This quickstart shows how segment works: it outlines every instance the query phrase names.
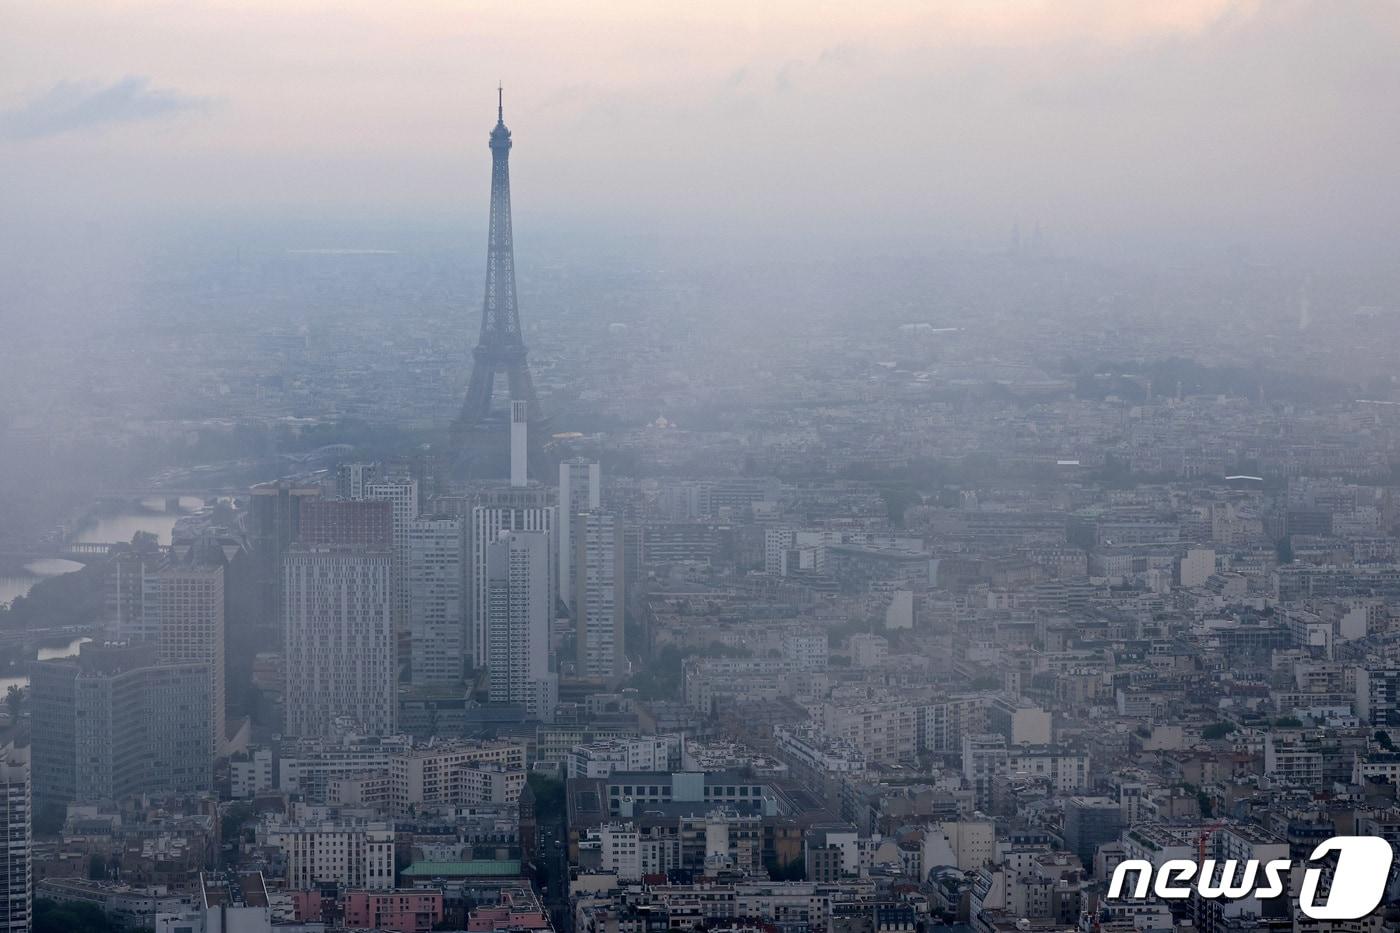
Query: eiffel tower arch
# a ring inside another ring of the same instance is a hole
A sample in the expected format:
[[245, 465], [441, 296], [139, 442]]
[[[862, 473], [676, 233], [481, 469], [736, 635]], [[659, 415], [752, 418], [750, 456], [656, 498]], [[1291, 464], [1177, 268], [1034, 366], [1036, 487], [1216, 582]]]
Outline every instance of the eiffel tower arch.
[[506, 412], [493, 408], [497, 377], [506, 376], [508, 400], [528, 403], [529, 474], [536, 480], [547, 480], [544, 444], [548, 425], [538, 401], [527, 361], [528, 352], [522, 337], [517, 302], [509, 180], [509, 154], [513, 141], [503, 119], [503, 100], [498, 87], [498, 121], [490, 135], [489, 147], [493, 155], [487, 265], [480, 337], [474, 352], [471, 378], [461, 412], [453, 427], [453, 445], [464, 473], [478, 477], [505, 477], [508, 419]]

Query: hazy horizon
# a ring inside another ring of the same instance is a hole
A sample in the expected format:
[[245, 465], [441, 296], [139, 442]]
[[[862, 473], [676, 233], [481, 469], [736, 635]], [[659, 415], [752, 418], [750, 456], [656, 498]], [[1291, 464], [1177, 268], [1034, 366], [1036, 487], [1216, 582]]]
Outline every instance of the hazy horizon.
[[1400, 84], [1400, 8], [1393, 4], [1199, 0], [1169, 6], [1107, 3], [890, 3], [860, 10], [842, 4], [720, 4], [672, 9], [618, 2], [578, 10], [561, 3], [507, 9], [477, 4], [278, 4], [20, 3], [6, 11], [0, 37], [0, 167], [8, 178], [0, 207], [30, 230], [84, 223], [210, 222], [476, 224], [484, 217], [496, 82], [504, 82], [519, 223], [535, 235], [627, 236], [703, 242], [797, 240], [991, 248], [1039, 225], [1056, 249], [1085, 255], [1244, 247], [1284, 256], [1393, 255], [1400, 204], [1389, 176], [1400, 150], [1400, 123], [1385, 90]]

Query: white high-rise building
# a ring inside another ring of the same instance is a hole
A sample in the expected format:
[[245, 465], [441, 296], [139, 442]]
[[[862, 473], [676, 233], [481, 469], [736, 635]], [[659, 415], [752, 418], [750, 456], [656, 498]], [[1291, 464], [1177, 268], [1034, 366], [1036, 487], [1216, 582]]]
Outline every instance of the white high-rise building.
[[284, 570], [285, 678], [285, 733], [294, 736], [329, 736], [336, 718], [348, 717], [370, 735], [393, 734], [396, 723], [396, 648], [391, 610], [391, 555], [385, 552], [352, 547], [294, 546], [287, 554]]
[[[548, 578], [551, 595], [556, 591], [557, 569], [556, 556], [553, 550], [557, 519], [553, 488], [538, 486], [520, 487], [494, 487], [484, 492], [472, 513], [470, 590], [471, 594], [470, 633], [470, 655], [477, 666], [485, 666], [487, 662], [486, 630], [487, 608], [487, 546], [498, 539], [502, 531], [542, 532], [548, 535], [551, 545], [548, 561]], [[549, 613], [553, 617], [552, 604]]]
[[210, 745], [215, 757], [221, 753], [224, 740], [225, 694], [225, 617], [224, 570], [222, 566], [173, 564], [158, 571], [158, 612], [157, 659], [160, 664], [169, 665], [196, 662], [207, 666], [210, 683]]
[[412, 522], [419, 516], [419, 494], [417, 481], [410, 477], [380, 479], [364, 484], [364, 498], [370, 500], [389, 501], [392, 505], [393, 560], [392, 568], [393, 596], [393, 619], [396, 631], [406, 630], [410, 616], [410, 596], [407, 575], [410, 558], [409, 547], [409, 533]]
[[492, 703], [522, 704], [533, 718], [551, 721], [557, 696], [557, 680], [549, 669], [549, 640], [554, 596], [549, 573], [552, 537], [543, 531], [503, 531], [487, 546], [485, 556], [486, 654]]
[[410, 625], [412, 682], [417, 686], [458, 684], [463, 680], [463, 666], [466, 653], [466, 577], [467, 565], [466, 520], [453, 516], [423, 516], [410, 523], [408, 581], [410, 596]]
[[624, 613], [625, 605], [621, 530], [615, 516], [605, 511], [576, 513], [574, 517], [574, 575], [577, 585], [573, 609], [575, 625], [577, 674], [582, 677], [615, 680], [625, 673]]
[[32, 805], [30, 775], [27, 751], [10, 748], [0, 762], [0, 831], [3, 835], [0, 839], [0, 933], [28, 933], [32, 923]]
[[574, 562], [572, 557], [573, 517], [576, 513], [597, 510], [601, 507], [601, 470], [598, 462], [582, 458], [574, 458], [561, 462], [559, 473], [559, 504], [560, 514], [559, 541], [559, 597], [566, 606], [573, 607], [573, 572]]

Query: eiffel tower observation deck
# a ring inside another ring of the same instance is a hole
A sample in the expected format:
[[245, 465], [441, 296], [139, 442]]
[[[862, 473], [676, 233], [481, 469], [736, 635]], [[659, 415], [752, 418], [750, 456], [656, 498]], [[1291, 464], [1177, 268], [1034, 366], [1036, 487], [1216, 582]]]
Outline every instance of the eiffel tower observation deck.
[[513, 246], [509, 168], [512, 137], [503, 120], [503, 95], [498, 87], [498, 120], [489, 137], [489, 147], [493, 156], [487, 265], [480, 337], [473, 354], [473, 368], [465, 401], [454, 427], [454, 444], [466, 473], [477, 478], [505, 477], [509, 404], [493, 406], [493, 400], [501, 395], [497, 377], [505, 376], [505, 396], [510, 401], [525, 401], [528, 414], [529, 470], [535, 479], [544, 479], [543, 446], [547, 424], [537, 398], [528, 365], [518, 311]]

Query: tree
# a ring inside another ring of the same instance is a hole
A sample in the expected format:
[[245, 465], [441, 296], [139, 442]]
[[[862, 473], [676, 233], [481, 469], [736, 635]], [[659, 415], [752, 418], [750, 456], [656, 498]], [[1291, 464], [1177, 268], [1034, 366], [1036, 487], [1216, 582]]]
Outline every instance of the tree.
[[17, 685], [11, 685], [8, 690], [6, 697], [6, 703], [10, 717], [12, 722], [18, 721], [22, 713], [25, 696], [23, 688]]
[[566, 810], [564, 781], [542, 772], [531, 771], [527, 777], [527, 783], [534, 797], [537, 820], [541, 824], [552, 821], [562, 820]]
[[220, 831], [226, 867], [235, 867], [241, 856], [241, 837], [244, 825], [254, 816], [252, 806], [245, 802], [236, 802], [227, 807], [221, 816]]
[[150, 554], [156, 552], [159, 547], [159, 537], [150, 531], [138, 530], [133, 536], [130, 543], [132, 551], [138, 554]]
[[117, 933], [123, 929], [122, 924], [106, 914], [98, 907], [89, 903], [62, 903], [39, 897], [33, 903], [33, 933], [73, 933], [78, 930], [87, 933]]
[[1221, 721], [1205, 726], [1202, 731], [1202, 738], [1208, 741], [1213, 741], [1223, 738], [1236, 730], [1235, 724], [1227, 721]]
[[805, 860], [799, 856], [790, 861], [780, 865], [776, 860], [769, 860], [764, 863], [772, 881], [805, 881]]

